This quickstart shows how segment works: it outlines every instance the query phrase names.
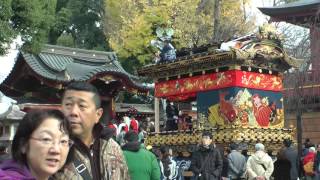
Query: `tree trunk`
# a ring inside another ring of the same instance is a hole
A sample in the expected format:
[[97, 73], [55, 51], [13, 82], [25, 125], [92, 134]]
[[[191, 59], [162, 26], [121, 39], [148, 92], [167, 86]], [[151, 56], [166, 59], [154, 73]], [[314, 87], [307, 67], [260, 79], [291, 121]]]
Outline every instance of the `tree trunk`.
[[245, 0], [242, 0], [243, 12], [243, 16], [244, 22], [246, 22], [247, 16], [246, 8], [246, 4]]
[[199, 3], [198, 7], [197, 8], [196, 14], [199, 14], [202, 10], [203, 12], [203, 10], [207, 4], [208, 2], [208, 0], [201, 0]]
[[219, 37], [218, 32], [219, 34], [220, 24], [220, 14], [221, 0], [214, 0], [214, 14], [213, 19], [214, 17], [213, 22], [214, 20], [213, 24], [214, 28], [213, 32], [212, 43], [217, 42], [218, 42], [220, 38]]
[[297, 126], [297, 136], [298, 150], [298, 154], [299, 160], [302, 156], [302, 114], [301, 109], [298, 109], [297, 112], [296, 116]]

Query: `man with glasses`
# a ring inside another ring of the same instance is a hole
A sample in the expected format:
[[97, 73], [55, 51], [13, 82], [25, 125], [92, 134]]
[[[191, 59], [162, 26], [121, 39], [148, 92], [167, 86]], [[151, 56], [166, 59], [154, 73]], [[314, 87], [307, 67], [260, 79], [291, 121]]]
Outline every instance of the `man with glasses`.
[[221, 175], [223, 164], [222, 156], [221, 155], [219, 151], [214, 147], [213, 142], [213, 137], [211, 132], [207, 131], [204, 131], [202, 135], [202, 143], [197, 151], [196, 151], [192, 154], [191, 169], [194, 174], [195, 178], [198, 180], [219, 180]]
[[128, 180], [129, 179], [128, 169], [123, 154], [119, 145], [112, 139], [113, 131], [105, 128], [99, 123], [99, 119], [101, 118], [103, 111], [99, 94], [96, 88], [91, 84], [84, 82], [72, 82], [66, 88], [62, 100], [62, 110], [71, 124], [72, 131], [74, 136], [74, 147], [76, 150], [73, 166], [69, 166], [65, 168], [59, 173], [55, 175], [54, 179], [83, 180]]

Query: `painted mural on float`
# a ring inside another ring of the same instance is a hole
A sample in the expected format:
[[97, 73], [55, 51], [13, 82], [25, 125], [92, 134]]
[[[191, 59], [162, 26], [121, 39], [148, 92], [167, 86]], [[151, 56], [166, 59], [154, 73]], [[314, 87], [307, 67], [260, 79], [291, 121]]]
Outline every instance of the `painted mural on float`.
[[231, 126], [254, 127], [273, 127], [280, 128], [284, 126], [283, 96], [281, 92], [259, 90], [244, 88], [223, 88], [225, 89], [214, 90], [205, 92], [201, 92], [197, 94], [198, 119], [202, 120], [206, 120], [214, 127], [226, 127]]
[[264, 74], [253, 72], [249, 72], [237, 70], [228, 70], [230, 71], [207, 74], [184, 78], [159, 82], [155, 82], [155, 96], [160, 98], [164, 98], [168, 99], [172, 101], [178, 101], [185, 100], [190, 98], [194, 98], [198, 92], [202, 92], [224, 88], [235, 87], [240, 87], [244, 88], [265, 90], [274, 91], [282, 91], [283, 87], [282, 82], [282, 77], [268, 74]]

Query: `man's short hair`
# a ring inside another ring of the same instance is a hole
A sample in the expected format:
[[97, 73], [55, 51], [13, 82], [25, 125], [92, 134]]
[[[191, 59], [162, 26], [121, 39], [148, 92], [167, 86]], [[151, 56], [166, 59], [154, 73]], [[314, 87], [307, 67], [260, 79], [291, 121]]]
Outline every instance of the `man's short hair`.
[[69, 90], [82, 91], [90, 92], [94, 94], [93, 99], [94, 102], [96, 106], [96, 108], [100, 108], [101, 106], [101, 102], [100, 95], [96, 87], [91, 84], [84, 81], [71, 81], [73, 82], [69, 83], [67, 87], [65, 88], [63, 96], [64, 96], [65, 92]]
[[230, 149], [233, 150], [238, 150], [238, 146], [239, 148], [238, 144], [234, 143], [233, 143], [231, 144], [230, 145]]
[[138, 134], [134, 131], [131, 130], [125, 134], [124, 139], [125, 140], [129, 142], [138, 142], [139, 138], [138, 139]]
[[205, 131], [202, 133], [202, 137], [204, 137], [205, 136], [211, 138], [209, 139], [213, 139], [213, 136], [211, 132], [209, 131]]
[[255, 146], [255, 150], [258, 151], [264, 151], [265, 150], [265, 146], [261, 143], [257, 143]]
[[286, 147], [290, 147], [292, 143], [293, 142], [289, 139], [284, 139], [283, 143], [285, 146]]

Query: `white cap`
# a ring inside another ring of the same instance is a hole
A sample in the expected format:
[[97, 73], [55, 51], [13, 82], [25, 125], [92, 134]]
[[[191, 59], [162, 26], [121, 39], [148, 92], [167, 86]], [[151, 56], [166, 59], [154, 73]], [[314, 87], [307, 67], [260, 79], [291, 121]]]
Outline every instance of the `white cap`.
[[255, 146], [255, 150], [258, 151], [260, 150], [261, 151], [265, 150], [265, 146], [261, 143], [257, 143]]
[[309, 152], [316, 152], [316, 151], [315, 147], [310, 147], [309, 150]]

